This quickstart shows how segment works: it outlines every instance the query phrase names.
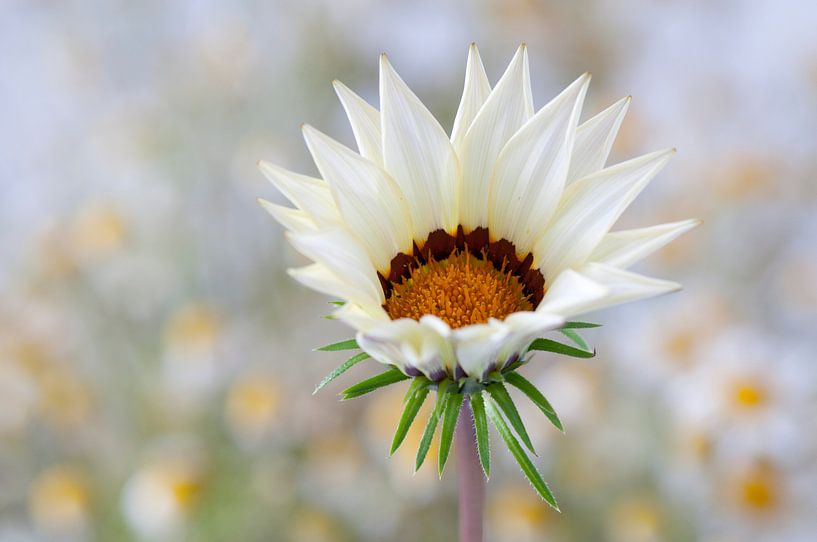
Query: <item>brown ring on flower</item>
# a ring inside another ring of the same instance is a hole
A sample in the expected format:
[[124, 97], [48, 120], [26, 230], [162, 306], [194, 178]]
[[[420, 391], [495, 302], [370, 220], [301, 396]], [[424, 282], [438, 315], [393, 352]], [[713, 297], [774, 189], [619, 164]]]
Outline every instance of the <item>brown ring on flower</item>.
[[532, 269], [533, 255], [519, 256], [513, 243], [505, 239], [491, 241], [488, 229], [481, 227], [467, 233], [459, 225], [454, 236], [440, 229], [430, 233], [421, 247], [414, 243], [412, 254], [399, 253], [392, 259], [388, 277], [378, 274], [386, 299], [384, 308], [392, 319], [406, 317], [418, 319], [425, 314], [434, 314], [455, 328], [470, 324], [486, 322], [491, 317], [501, 319], [512, 312], [534, 309], [544, 297], [545, 279], [539, 269]]

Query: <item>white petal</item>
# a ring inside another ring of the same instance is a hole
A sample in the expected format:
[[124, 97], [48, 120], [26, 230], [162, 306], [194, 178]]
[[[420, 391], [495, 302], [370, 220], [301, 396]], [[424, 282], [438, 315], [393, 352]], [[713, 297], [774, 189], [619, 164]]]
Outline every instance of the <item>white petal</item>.
[[609, 265], [594, 263], [588, 263], [577, 271], [584, 276], [602, 285], [608, 289], [608, 294], [602, 299], [595, 303], [593, 307], [587, 310], [596, 310], [614, 305], [640, 300], [679, 290], [682, 286], [677, 283], [648, 277], [628, 271], [622, 270]]
[[366, 332], [358, 332], [357, 339], [359, 346], [380, 363], [396, 365], [407, 374], [415, 376], [421, 373], [434, 380], [442, 378], [446, 373], [444, 357], [447, 346], [447, 340], [439, 335], [434, 326], [410, 319], [400, 319], [385, 323]]
[[569, 268], [560, 274], [549, 287], [541, 303], [537, 308], [536, 312], [555, 314], [567, 318], [590, 310], [594, 307], [609, 294], [608, 288]]
[[360, 154], [379, 166], [383, 167], [380, 124], [381, 126], [380, 113], [376, 109], [342, 83], [335, 79], [333, 85], [348, 117]]
[[[476, 324], [454, 329], [452, 334], [458, 363], [465, 375], [479, 379], [496, 367], [497, 360], [504, 345], [511, 335], [510, 329], [500, 323], [494, 321], [484, 324]], [[461, 376], [455, 372], [455, 377]]]
[[632, 98], [628, 97], [619, 101], [579, 126], [576, 137], [570, 168], [567, 179], [571, 182], [601, 170], [604, 166]]
[[510, 335], [500, 352], [498, 360], [499, 366], [503, 366], [510, 360], [516, 357], [530, 345], [535, 339], [540, 337], [547, 332], [563, 326], [565, 319], [561, 316], [541, 311], [521, 311], [507, 316], [501, 323], [510, 331]]
[[352, 232], [356, 234], [365, 247], [378, 270], [388, 275], [390, 261], [398, 253], [411, 249], [411, 230], [404, 196], [388, 175], [373, 163], [306, 124], [303, 128], [304, 136], [317, 167], [328, 182], [344, 221]]
[[529, 120], [507, 143], [498, 157], [490, 187], [489, 212], [489, 229], [493, 237], [511, 240], [520, 254], [526, 254], [533, 250], [535, 242], [541, 237], [555, 210], [562, 194], [569, 166], [576, 128], [591, 75], [586, 73], [580, 77]]
[[535, 262], [543, 272], [546, 280], [558, 275], [564, 269], [581, 265], [588, 257], [626, 208], [648, 183], [663, 167], [674, 153], [674, 149], [653, 153], [612, 166], [567, 186], [557, 212], [542, 238], [538, 243], [534, 254]]
[[473, 42], [469, 48], [464, 87], [462, 96], [453, 126], [451, 138], [455, 151], [459, 152], [466, 134], [477, 114], [491, 92], [491, 88], [476, 45]]
[[506, 143], [513, 135], [533, 114], [527, 52], [524, 45], [519, 48], [505, 72], [479, 111], [464, 138], [460, 154], [462, 173], [462, 182], [460, 208], [460, 220], [466, 230], [487, 226], [488, 214], [488, 196], [489, 184], [496, 159]]
[[384, 294], [375, 270], [362, 246], [347, 232], [337, 229], [320, 231], [312, 233], [287, 233], [288, 237], [294, 248], [310, 259], [322, 264], [337, 277], [347, 284], [347, 290], [356, 292], [354, 301], [367, 306], [380, 305], [385, 301]]
[[277, 221], [288, 230], [297, 232], [312, 231], [319, 229], [315, 223], [306, 212], [275, 204], [262, 198], [258, 198], [259, 204]]
[[333, 316], [343, 322], [357, 330], [365, 332], [390, 321], [388, 316], [382, 306], [370, 307], [365, 307], [352, 302], [348, 302], [333, 312]]
[[434, 117], [399, 77], [389, 63], [385, 55], [381, 55], [380, 70], [380, 98], [384, 165], [407, 198], [411, 218], [414, 228], [414, 238], [422, 242], [430, 232], [441, 228], [451, 233], [455, 232], [458, 221], [458, 197], [459, 169], [456, 156], [446, 133]]
[[621, 268], [626, 268], [656, 251], [686, 232], [699, 225], [702, 221], [695, 219], [686, 220], [643, 228], [611, 232], [606, 235], [592, 253], [588, 260], [610, 265]]
[[323, 180], [295, 173], [265, 161], [260, 161], [258, 165], [261, 171], [275, 187], [298, 208], [304, 211], [320, 226], [332, 226], [340, 223], [340, 215], [327, 183]]
[[288, 274], [305, 286], [329, 296], [341, 299], [349, 303], [368, 307], [369, 311], [374, 312], [378, 306], [374, 304], [369, 294], [357, 287], [358, 285], [342, 279], [321, 263], [314, 263], [304, 267], [289, 269]]

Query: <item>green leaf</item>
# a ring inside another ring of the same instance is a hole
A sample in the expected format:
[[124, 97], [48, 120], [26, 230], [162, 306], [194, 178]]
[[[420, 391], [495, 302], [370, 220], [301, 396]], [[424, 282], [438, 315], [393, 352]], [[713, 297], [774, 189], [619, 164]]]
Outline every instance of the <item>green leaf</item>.
[[591, 347], [588, 344], [578, 333], [570, 329], [561, 329], [560, 332], [574, 342], [577, 346], [583, 350], [588, 351], [592, 351]]
[[336, 300], [334, 301], [330, 301], [329, 304], [340, 307], [344, 306], [347, 303], [344, 301]]
[[514, 372], [505, 375], [506, 381], [521, 391], [529, 398], [560, 431], [564, 432], [563, 426], [555, 411], [552, 406], [540, 391], [528, 380], [518, 373]]
[[493, 400], [489, 397], [485, 403], [487, 415], [505, 442], [514, 458], [520, 466], [523, 473], [539, 495], [546, 502], [556, 510], [560, 511], [557, 503], [549, 488], [517, 440], [512, 433], [499, 412], [496, 407]]
[[402, 443], [411, 425], [416, 417], [426, 398], [429, 392], [428, 387], [419, 387], [411, 396], [408, 400], [400, 420], [391, 447], [390, 456], [396, 451]]
[[481, 393], [477, 392], [470, 395], [470, 402], [473, 415], [478, 454], [486, 479], [490, 477], [490, 463], [489, 440], [484, 402]]
[[450, 451], [456, 425], [464, 395], [461, 393], [449, 393], [443, 411], [443, 422], [441, 430], [440, 444], [438, 460], [438, 472], [441, 477]]
[[360, 348], [355, 339], [351, 339], [342, 341], [323, 346], [316, 349], [318, 351], [324, 351], [328, 352], [335, 351], [352, 350]]
[[443, 406], [447, 398], [446, 393], [449, 381], [445, 380], [439, 383], [436, 405], [429, 417], [417, 451], [415, 466], [415, 472], [419, 470], [425, 460], [433, 438]]
[[346, 400], [358, 397], [369, 393], [375, 390], [411, 378], [404, 374], [396, 368], [392, 368], [380, 374], [360, 382], [348, 388], [341, 393], [342, 399]]
[[516, 407], [505, 386], [501, 383], [495, 383], [488, 386], [486, 389], [503, 411], [513, 427], [524, 443], [529, 450], [536, 455], [534, 448]]
[[591, 328], [595, 328], [603, 326], [600, 324], [585, 322], [575, 321], [570, 322], [566, 322], [564, 326], [560, 329], [574, 329]]
[[540, 338], [535, 340], [531, 345], [529, 350], [544, 351], [552, 352], [569, 356], [580, 358], [591, 358], [595, 356], [595, 351], [587, 351], [576, 348], [553, 340]]
[[362, 361], [369, 359], [370, 356], [365, 352], [361, 352], [350, 358], [335, 369], [322, 380], [313, 392], [313, 395], [319, 391], [335, 379], [341, 375], [353, 366]]

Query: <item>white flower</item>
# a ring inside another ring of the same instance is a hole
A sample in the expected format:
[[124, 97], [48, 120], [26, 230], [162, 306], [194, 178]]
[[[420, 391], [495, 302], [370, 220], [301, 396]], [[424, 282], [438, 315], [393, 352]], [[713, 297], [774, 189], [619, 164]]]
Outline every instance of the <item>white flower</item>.
[[579, 126], [578, 121], [591, 75], [585, 73], [536, 113], [531, 96], [526, 47], [521, 46], [496, 86], [492, 90], [474, 44], [469, 51], [463, 95], [450, 137], [394, 70], [384, 54], [380, 61], [380, 111], [371, 106], [338, 81], [333, 84], [351, 123], [359, 152], [355, 152], [308, 125], [302, 127], [306, 142], [323, 180], [297, 174], [261, 161], [261, 170], [296, 208], [288, 208], [261, 200], [262, 205], [286, 228], [292, 245], [315, 263], [290, 272], [303, 284], [346, 301], [335, 315], [356, 329], [359, 346], [380, 362], [397, 366], [407, 374], [439, 379], [445, 376], [481, 378], [486, 372], [520, 356], [535, 339], [576, 314], [674, 291], [680, 285], [631, 273], [625, 269], [697, 224], [691, 220], [626, 231], [608, 232], [625, 209], [674, 154], [673, 150], [658, 151], [605, 168], [605, 162], [630, 101], [624, 98]]

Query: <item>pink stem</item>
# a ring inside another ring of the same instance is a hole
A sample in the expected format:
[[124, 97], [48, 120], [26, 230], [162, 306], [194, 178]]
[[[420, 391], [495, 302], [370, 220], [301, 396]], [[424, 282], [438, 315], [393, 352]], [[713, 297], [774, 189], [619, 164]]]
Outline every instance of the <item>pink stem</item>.
[[478, 456], [475, 432], [470, 403], [466, 398], [461, 409], [455, 436], [455, 443], [458, 465], [459, 487], [459, 542], [483, 542], [483, 516], [485, 497], [485, 480]]

